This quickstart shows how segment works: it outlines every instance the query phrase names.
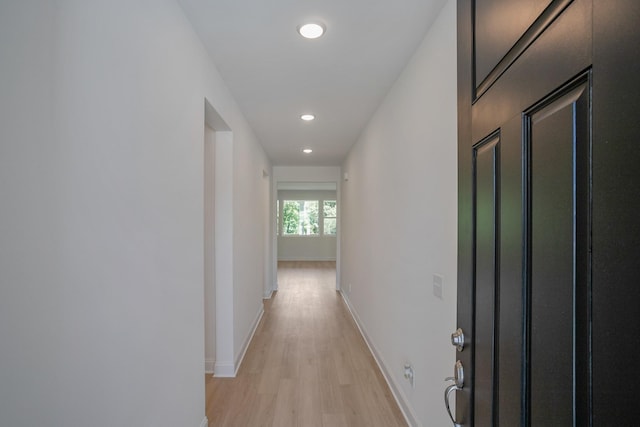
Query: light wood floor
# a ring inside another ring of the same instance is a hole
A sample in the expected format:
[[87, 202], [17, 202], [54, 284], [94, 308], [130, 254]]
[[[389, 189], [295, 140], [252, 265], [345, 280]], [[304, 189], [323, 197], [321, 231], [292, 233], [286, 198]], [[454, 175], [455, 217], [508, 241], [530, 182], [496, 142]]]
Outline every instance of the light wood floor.
[[335, 262], [280, 262], [278, 272], [279, 291], [269, 300], [265, 300], [265, 313], [252, 341], [236, 378], [213, 378], [208, 374], [206, 381], [206, 413], [211, 426], [336, 427], [350, 426], [383, 427], [406, 426], [404, 419], [388, 387], [339, 294], [335, 290]]

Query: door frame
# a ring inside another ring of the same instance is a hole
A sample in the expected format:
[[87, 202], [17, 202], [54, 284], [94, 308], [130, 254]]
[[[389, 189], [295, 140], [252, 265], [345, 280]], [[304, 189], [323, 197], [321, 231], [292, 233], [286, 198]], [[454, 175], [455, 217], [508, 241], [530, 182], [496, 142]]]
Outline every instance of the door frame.
[[274, 166], [272, 175], [271, 186], [271, 201], [270, 205], [271, 225], [270, 229], [271, 237], [271, 269], [270, 286], [266, 288], [264, 298], [269, 299], [273, 293], [278, 290], [277, 275], [278, 256], [277, 245], [277, 229], [275, 212], [278, 198], [278, 183], [333, 183], [336, 187], [337, 211], [336, 256], [336, 290], [341, 290], [341, 284], [340, 280], [341, 274], [341, 172], [341, 168], [337, 167], [288, 167]]

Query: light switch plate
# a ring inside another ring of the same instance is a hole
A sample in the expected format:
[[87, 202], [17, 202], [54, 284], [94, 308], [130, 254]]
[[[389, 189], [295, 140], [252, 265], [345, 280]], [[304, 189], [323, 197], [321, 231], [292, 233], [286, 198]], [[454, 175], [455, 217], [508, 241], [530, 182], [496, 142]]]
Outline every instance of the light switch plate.
[[433, 295], [441, 299], [443, 299], [443, 289], [444, 277], [441, 275], [437, 274], [433, 274]]

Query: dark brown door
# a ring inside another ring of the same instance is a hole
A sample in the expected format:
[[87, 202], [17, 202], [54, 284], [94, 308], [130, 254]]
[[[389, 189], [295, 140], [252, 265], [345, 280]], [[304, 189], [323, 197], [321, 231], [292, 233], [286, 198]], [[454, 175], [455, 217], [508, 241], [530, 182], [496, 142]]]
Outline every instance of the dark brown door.
[[464, 369], [464, 385], [457, 393], [456, 422], [466, 426], [569, 426], [640, 425], [640, 411], [634, 386], [640, 378], [640, 255], [640, 2], [633, 0], [458, 0], [459, 200], [458, 322], [465, 335], [465, 346], [457, 355]]

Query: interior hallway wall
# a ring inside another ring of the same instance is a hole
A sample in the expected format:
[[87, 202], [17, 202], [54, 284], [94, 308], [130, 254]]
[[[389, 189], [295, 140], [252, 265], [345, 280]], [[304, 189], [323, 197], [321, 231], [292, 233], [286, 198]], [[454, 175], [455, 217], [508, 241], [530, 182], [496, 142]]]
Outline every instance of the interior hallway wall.
[[[437, 426], [450, 424], [443, 405], [444, 377], [452, 375], [456, 355], [448, 337], [456, 325], [457, 164], [456, 95], [456, 36], [455, 1], [449, 0], [412, 59], [352, 149], [342, 167], [349, 180], [342, 183], [342, 289], [403, 404], [405, 411], [415, 425]], [[443, 299], [433, 296], [433, 274], [444, 275]], [[403, 376], [405, 363], [411, 363], [415, 371], [415, 389]]]
[[[233, 157], [233, 270], [234, 332], [234, 369], [237, 370], [252, 334], [263, 311], [263, 301], [266, 276], [265, 264], [271, 258], [271, 253], [267, 253], [266, 248], [269, 231], [265, 229], [266, 224], [265, 217], [272, 215], [269, 207], [271, 166], [263, 150], [259, 145], [248, 125], [244, 122], [245, 126], [234, 128]], [[241, 142], [251, 140], [251, 144]]]
[[[239, 271], [241, 266], [251, 265], [260, 273], [265, 260], [264, 244], [255, 244], [257, 236], [267, 236], [264, 226], [269, 188], [263, 184], [262, 170], [270, 171], [268, 160], [206, 52], [177, 3], [172, 0], [56, 1], [22, 0], [0, 4], [0, 426], [200, 426], [204, 419], [203, 206], [203, 152], [204, 98], [208, 99], [233, 131], [233, 158], [234, 220], [233, 247], [238, 291], [234, 296], [234, 334], [242, 341], [261, 308], [263, 274]], [[250, 196], [264, 201], [262, 209], [246, 208]]]

